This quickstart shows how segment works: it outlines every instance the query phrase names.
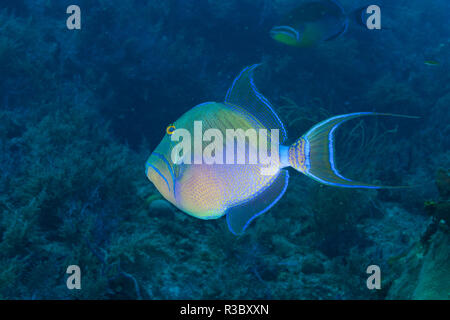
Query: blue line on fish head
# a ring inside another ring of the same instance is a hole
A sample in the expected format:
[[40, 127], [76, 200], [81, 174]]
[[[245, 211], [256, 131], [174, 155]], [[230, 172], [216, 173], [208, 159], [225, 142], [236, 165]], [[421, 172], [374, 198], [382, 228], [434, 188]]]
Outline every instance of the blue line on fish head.
[[148, 178], [155, 186], [158, 190], [164, 197], [166, 199], [175, 205], [175, 188], [176, 184], [173, 164], [166, 154], [158, 152], [160, 150], [156, 149], [150, 156], [146, 163], [146, 174]]
[[272, 28], [270, 32], [270, 36], [275, 40], [281, 43], [283, 43], [287, 45], [296, 46], [301, 40], [301, 31], [289, 26], [276, 26]]

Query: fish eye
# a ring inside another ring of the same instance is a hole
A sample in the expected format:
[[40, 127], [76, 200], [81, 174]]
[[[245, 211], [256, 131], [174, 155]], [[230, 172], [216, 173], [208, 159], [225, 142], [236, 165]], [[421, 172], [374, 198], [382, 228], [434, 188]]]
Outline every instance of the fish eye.
[[168, 135], [172, 135], [176, 129], [176, 127], [172, 124], [173, 125], [169, 125], [166, 130], [166, 132]]

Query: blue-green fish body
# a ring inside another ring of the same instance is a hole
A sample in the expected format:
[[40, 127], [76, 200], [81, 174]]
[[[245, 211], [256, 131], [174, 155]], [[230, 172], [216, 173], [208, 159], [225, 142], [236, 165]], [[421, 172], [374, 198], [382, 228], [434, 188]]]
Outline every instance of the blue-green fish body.
[[[212, 140], [203, 138], [200, 146], [192, 149], [191, 154], [173, 152], [179, 142], [167, 133], [149, 158], [146, 165], [146, 175], [164, 197], [183, 212], [200, 219], [216, 219], [226, 215], [229, 228], [235, 234], [241, 234], [255, 218], [270, 209], [282, 196], [287, 188], [289, 176], [286, 167], [291, 167], [315, 180], [328, 185], [351, 188], [381, 188], [382, 186], [368, 184], [350, 180], [342, 176], [337, 170], [334, 163], [334, 132], [341, 123], [354, 118], [369, 115], [388, 115], [370, 112], [349, 114], [333, 117], [318, 124], [291, 145], [282, 145], [288, 139], [285, 127], [268, 101], [256, 88], [253, 79], [253, 71], [259, 65], [254, 65], [244, 69], [234, 81], [223, 103], [209, 102], [194, 107], [172, 124], [177, 129], [183, 129], [194, 137], [196, 133], [195, 123], [202, 122], [201, 134], [211, 128], [219, 135], [227, 137], [227, 130], [267, 130], [267, 138], [270, 131], [278, 130], [280, 145], [268, 141], [267, 148], [271, 150], [272, 146], [278, 147], [270, 167], [276, 169], [269, 174], [262, 170], [268, 168], [268, 163], [248, 162], [250, 155], [258, 153], [260, 140], [245, 139], [245, 145], [236, 145], [237, 149], [244, 148], [246, 162], [239, 163], [236, 158], [232, 164], [217, 161], [213, 163], [186, 161], [186, 157], [194, 161], [197, 156], [201, 159]], [[180, 156], [183, 161], [174, 158], [174, 154]], [[224, 151], [221, 157], [226, 158]]]
[[[214, 219], [223, 216], [228, 208], [232, 207], [259, 192], [275, 178], [261, 174], [262, 164], [224, 164], [205, 164], [185, 163], [174, 165], [172, 159], [172, 148], [177, 144], [171, 140], [170, 136], [166, 135], [160, 144], [151, 155], [148, 162], [147, 174], [152, 181], [159, 181], [155, 184], [163, 196], [181, 210], [195, 217], [205, 219]], [[195, 107], [185, 114], [173, 124], [177, 128], [182, 128], [194, 133], [194, 121], [202, 121], [202, 130], [218, 129], [225, 138], [227, 129], [241, 129], [245, 131], [250, 128], [255, 130], [266, 129], [264, 125], [254, 118], [250, 117], [247, 112], [239, 107], [224, 103], [208, 102]], [[257, 144], [247, 139], [245, 143], [248, 153], [257, 152]], [[203, 149], [208, 145], [205, 141], [200, 149], [193, 150], [192, 159], [198, 155], [202, 156]], [[153, 167], [157, 167], [166, 179], [159, 175]]]

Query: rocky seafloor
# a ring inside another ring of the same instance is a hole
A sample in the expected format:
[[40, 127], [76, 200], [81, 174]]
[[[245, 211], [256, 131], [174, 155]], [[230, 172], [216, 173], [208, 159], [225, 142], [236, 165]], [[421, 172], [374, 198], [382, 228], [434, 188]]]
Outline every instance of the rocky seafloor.
[[[385, 20], [393, 30], [371, 34], [352, 26], [345, 38], [303, 51], [273, 43], [267, 33], [270, 28], [296, 1], [233, 0], [101, 1], [78, 1], [83, 13], [82, 30], [68, 31], [65, 24], [67, 1], [3, 0], [0, 6], [0, 299], [450, 299], [449, 219], [450, 173], [450, 29], [446, 2], [398, 1]], [[194, 219], [167, 204], [143, 174], [146, 159], [162, 137], [166, 126], [194, 105], [211, 100], [222, 101], [230, 82], [244, 66], [264, 61], [256, 76], [257, 85], [270, 99], [286, 125], [292, 142], [317, 122], [335, 114], [371, 110], [421, 116], [416, 120], [380, 119], [350, 123], [340, 128], [338, 161], [346, 175], [362, 180], [414, 187], [396, 190], [348, 190], [323, 186], [293, 171], [286, 194], [270, 211], [257, 219], [243, 236], [237, 237], [229, 232], [224, 219], [205, 221]], [[79, 264], [82, 272], [82, 290], [66, 289], [66, 267]], [[378, 265], [381, 270], [381, 290], [367, 290], [367, 266]], [[441, 65], [431, 67], [422, 63], [432, 55]], [[341, 1], [351, 9], [352, 1]]]

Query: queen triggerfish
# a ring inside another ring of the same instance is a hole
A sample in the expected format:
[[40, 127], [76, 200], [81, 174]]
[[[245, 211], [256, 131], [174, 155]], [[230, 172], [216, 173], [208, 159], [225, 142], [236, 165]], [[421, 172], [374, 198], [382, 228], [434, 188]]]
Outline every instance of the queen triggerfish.
[[[291, 167], [322, 184], [339, 187], [376, 189], [385, 187], [351, 180], [341, 175], [335, 165], [334, 133], [343, 122], [363, 116], [384, 115], [407, 117], [398, 115], [370, 112], [361, 112], [335, 116], [317, 124], [302, 136], [291, 144], [287, 144], [288, 137], [285, 127], [268, 100], [259, 92], [254, 83], [253, 74], [258, 65], [252, 65], [244, 69], [237, 77], [228, 91], [224, 102], [207, 102], [194, 107], [169, 126], [174, 130], [164, 132], [164, 137], [146, 162], [146, 175], [162, 195], [166, 199], [180, 210], [194, 217], [202, 219], [215, 219], [225, 216], [230, 230], [235, 234], [241, 234], [255, 218], [268, 211], [284, 194], [288, 185], [289, 176], [287, 168]], [[272, 160], [270, 166], [275, 170], [264, 172], [268, 167], [267, 163], [248, 161], [252, 155], [258, 154], [261, 142], [244, 136], [243, 144], [237, 144], [238, 134], [232, 141], [228, 139], [228, 132], [248, 132], [249, 128], [262, 132], [278, 132], [277, 138], [266, 145], [271, 151]], [[200, 141], [184, 141], [187, 136], [174, 138], [182, 129], [192, 137], [204, 134]], [[215, 154], [215, 161], [201, 161], [212, 144], [217, 147], [210, 154]], [[227, 136], [227, 152], [211, 141]], [[231, 141], [234, 152], [243, 151], [245, 159], [239, 159], [232, 154], [228, 154], [228, 146]], [[179, 152], [180, 140], [188, 146], [188, 151]], [[197, 124], [201, 124], [200, 131]]]
[[298, 47], [310, 47], [316, 45], [321, 42], [328, 41], [338, 38], [348, 30], [349, 22], [356, 20], [357, 24], [361, 25], [365, 25], [363, 21], [364, 17], [364, 11], [362, 8], [354, 11], [347, 15], [341, 5], [335, 0], [319, 0], [305, 3], [296, 8], [286, 15], [277, 26], [273, 27], [270, 32], [270, 36], [275, 40], [286, 45]]

